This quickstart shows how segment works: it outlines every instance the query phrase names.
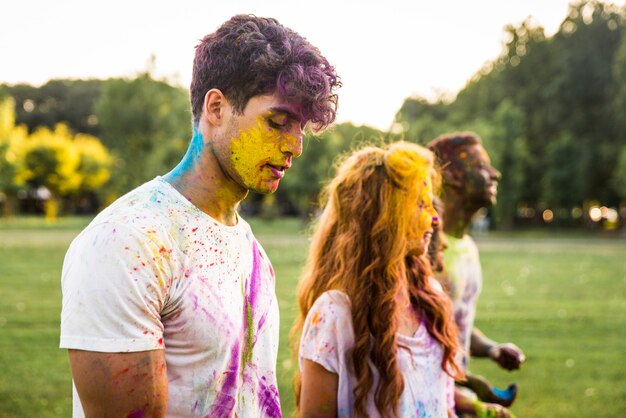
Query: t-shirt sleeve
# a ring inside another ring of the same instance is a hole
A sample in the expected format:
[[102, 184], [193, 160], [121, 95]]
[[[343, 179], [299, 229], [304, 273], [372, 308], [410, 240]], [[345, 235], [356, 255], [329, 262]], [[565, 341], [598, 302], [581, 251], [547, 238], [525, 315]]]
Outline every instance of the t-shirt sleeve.
[[305, 359], [318, 363], [328, 371], [339, 374], [343, 362], [347, 352], [354, 345], [354, 335], [349, 302], [346, 295], [335, 291], [322, 294], [314, 303], [306, 317], [301, 337], [299, 353], [300, 360]]
[[163, 326], [160, 313], [164, 306], [171, 281], [170, 251], [155, 238], [135, 229], [123, 225], [105, 222], [88, 228], [72, 242], [65, 258], [62, 275], [63, 303], [61, 317], [61, 332], [60, 347], [102, 352], [132, 352], [159, 349], [163, 348]]

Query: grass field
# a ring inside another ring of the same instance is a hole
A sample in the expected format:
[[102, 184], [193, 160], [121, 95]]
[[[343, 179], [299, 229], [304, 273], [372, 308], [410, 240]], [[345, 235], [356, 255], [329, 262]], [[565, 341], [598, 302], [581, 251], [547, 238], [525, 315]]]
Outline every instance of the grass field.
[[[626, 412], [626, 240], [592, 237], [549, 238], [545, 236], [496, 234], [479, 239], [485, 280], [479, 308], [477, 324], [488, 336], [499, 341], [511, 341], [523, 348], [527, 356], [527, 362], [521, 371], [511, 373], [498, 370], [496, 366], [487, 360], [473, 360], [472, 371], [491, 378], [499, 387], [515, 381], [520, 385], [520, 393], [513, 410], [519, 418], [623, 417]], [[60, 273], [64, 254], [70, 241], [89, 220], [82, 218], [65, 218], [53, 225], [47, 225], [39, 219], [21, 218], [8, 222], [0, 220], [0, 371], [0, 417], [71, 417], [71, 380], [65, 351], [58, 349], [60, 307]], [[298, 276], [307, 251], [307, 239], [296, 219], [272, 222], [252, 221], [253, 228], [272, 260], [277, 274], [277, 291], [281, 312], [281, 348], [277, 365], [284, 416], [292, 416], [293, 404], [290, 381], [294, 369], [288, 350], [288, 335], [295, 313], [295, 289]]]

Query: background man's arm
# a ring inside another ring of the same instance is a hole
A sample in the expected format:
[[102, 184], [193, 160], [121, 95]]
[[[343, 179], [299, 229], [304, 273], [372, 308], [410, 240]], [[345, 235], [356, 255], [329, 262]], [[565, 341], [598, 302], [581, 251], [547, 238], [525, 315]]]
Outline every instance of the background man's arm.
[[462, 391], [457, 388], [455, 391], [455, 412], [461, 414], [466, 414], [480, 418], [515, 418], [514, 416], [507, 408], [497, 404], [483, 402], [467, 397]]
[[70, 349], [68, 353], [73, 378], [82, 406], [87, 417], [107, 417], [111, 416], [132, 418], [139, 417], [164, 417], [166, 412], [168, 391], [168, 384], [164, 350], [159, 350], [125, 353], [105, 353]]
[[519, 369], [520, 365], [525, 362], [525, 356], [520, 348], [511, 343], [497, 343], [487, 337], [478, 329], [474, 327], [471, 336], [470, 351], [472, 356], [479, 357], [489, 357], [497, 363], [503, 368], [509, 370]]

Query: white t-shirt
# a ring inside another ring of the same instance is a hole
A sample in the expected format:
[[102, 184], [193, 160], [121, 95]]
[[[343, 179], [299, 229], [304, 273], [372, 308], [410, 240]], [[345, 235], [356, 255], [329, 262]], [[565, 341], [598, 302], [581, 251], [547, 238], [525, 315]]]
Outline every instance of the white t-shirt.
[[[351, 352], [354, 345], [354, 334], [351, 313], [351, 305], [347, 294], [337, 290], [331, 290], [324, 293], [315, 301], [306, 318], [302, 333], [299, 352], [299, 366], [302, 371], [302, 360], [306, 359], [319, 364], [329, 371], [338, 375], [337, 411], [340, 418], [354, 416], [354, 389], [358, 380], [351, 374], [352, 366]], [[431, 337], [422, 323], [412, 337], [397, 334], [398, 343], [409, 348], [399, 348], [396, 354], [399, 368], [403, 376], [405, 387], [400, 399], [398, 411], [401, 417], [419, 417], [448, 418], [447, 410], [454, 408], [454, 383], [452, 378], [444, 372], [441, 366], [443, 351], [438, 342]], [[374, 384], [370, 392], [366, 410], [369, 418], [381, 417], [375, 406], [373, 393], [378, 382], [377, 370], [370, 361], [370, 366], [374, 373]]]
[[477, 304], [482, 286], [482, 274], [478, 250], [474, 241], [469, 235], [465, 235], [461, 238], [457, 238], [447, 235], [448, 247], [444, 255], [444, 262], [446, 274], [452, 286], [451, 295], [454, 308], [454, 318], [459, 330], [459, 340], [466, 353], [460, 353], [461, 359], [457, 362], [466, 371], [469, 364], [469, 356], [472, 330], [473, 330]]
[[[164, 349], [168, 376], [168, 417], [281, 417], [275, 369], [279, 335], [279, 314], [275, 290], [275, 278], [271, 264], [247, 223], [239, 218], [237, 226], [227, 226], [219, 223], [201, 211], [161, 178], [157, 177], [119, 199], [97, 216], [72, 243], [65, 258], [62, 276], [63, 300], [60, 347], [100, 352], [130, 352]], [[74, 417], [85, 416], [74, 389]]]

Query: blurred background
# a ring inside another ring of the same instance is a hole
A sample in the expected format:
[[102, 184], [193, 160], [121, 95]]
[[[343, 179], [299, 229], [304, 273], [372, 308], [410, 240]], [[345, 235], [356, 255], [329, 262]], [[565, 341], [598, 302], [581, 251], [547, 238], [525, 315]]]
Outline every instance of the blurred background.
[[294, 408], [289, 382], [294, 365], [289, 355], [287, 335], [295, 314], [293, 293], [307, 249], [307, 228], [321, 188], [332, 175], [335, 157], [364, 142], [377, 143], [403, 139], [423, 144], [443, 133], [470, 130], [480, 135], [495, 167], [502, 172], [496, 207], [478, 213], [473, 230], [482, 254], [485, 283], [477, 324], [495, 339], [516, 342], [528, 353], [526, 369], [510, 375], [478, 362], [474, 367], [503, 386], [516, 379], [520, 384], [520, 398], [513, 409], [519, 417], [619, 417], [626, 411], [626, 256], [626, 6], [623, 1], [440, 1], [333, 2], [324, 0], [301, 6], [287, 1], [182, 2], [166, 6], [147, 1], [113, 2], [16, 2], [2, 5], [0, 85], [0, 294], [0, 416], [69, 416], [71, 389], [66, 354], [57, 348], [60, 305], [60, 269], [67, 244], [96, 213], [131, 188], [168, 171], [181, 159], [192, 133], [187, 88], [195, 44], [236, 12], [270, 16], [308, 37], [336, 66], [342, 80], [338, 124], [319, 136], [306, 134], [303, 153], [273, 195], [252, 194], [241, 204], [276, 266], [282, 320], [280, 357], [281, 391], [286, 417]]
[[[491, 229], [552, 225], [611, 230], [621, 229], [626, 212], [626, 26], [624, 4], [582, 0], [569, 4], [564, 0], [545, 2], [474, 2], [447, 1], [441, 4], [392, 2], [381, 11], [381, 5], [357, 8], [351, 1], [335, 10], [322, 1], [305, 13], [280, 0], [264, 6], [235, 2], [200, 5], [185, 2], [165, 9], [139, 2], [128, 11], [106, 4], [101, 9], [80, 7], [77, 2], [43, 3], [33, 11], [25, 4], [8, 6], [9, 13], [0, 33], [8, 53], [0, 71], [0, 211], [5, 215], [44, 213], [48, 215], [93, 213], [129, 189], [168, 170], [180, 160], [190, 138], [190, 115], [187, 90], [195, 43], [232, 14], [246, 10], [261, 15], [271, 15], [302, 32], [334, 61], [345, 85], [340, 91], [339, 124], [320, 137], [307, 136], [304, 153], [275, 196], [250, 196], [243, 209], [252, 214], [308, 216], [324, 180], [331, 176], [333, 159], [359, 142], [402, 139], [424, 143], [444, 132], [471, 130], [481, 135], [495, 165], [503, 172], [498, 206], [487, 215]], [[203, 19], [203, 13], [210, 17], [208, 24], [178, 26], [186, 18]], [[548, 20], [549, 30], [533, 13]], [[519, 19], [511, 22], [497, 20], [508, 17]], [[345, 9], [348, 14], [338, 18], [337, 13]]]

